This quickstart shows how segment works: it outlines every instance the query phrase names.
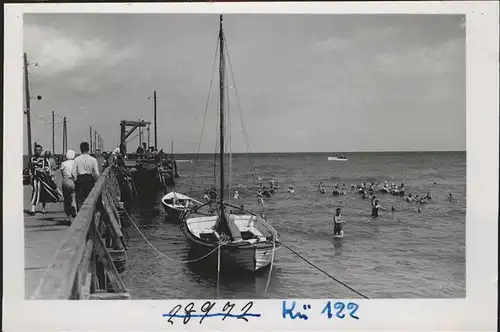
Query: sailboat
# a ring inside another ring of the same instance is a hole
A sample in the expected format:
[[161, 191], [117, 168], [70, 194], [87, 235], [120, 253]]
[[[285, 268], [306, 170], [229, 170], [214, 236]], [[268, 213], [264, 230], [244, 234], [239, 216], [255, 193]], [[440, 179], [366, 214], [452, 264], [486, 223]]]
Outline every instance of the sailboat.
[[220, 167], [219, 200], [215, 205], [215, 215], [206, 214], [198, 217], [194, 214], [200, 214], [199, 209], [203, 206], [211, 205], [215, 202], [207, 203], [188, 211], [180, 228], [192, 246], [205, 253], [216, 252], [211, 257], [217, 257], [218, 267], [256, 272], [270, 265], [274, 258], [274, 251], [280, 247], [279, 235], [263, 216], [224, 201], [225, 194], [224, 175], [224, 146], [225, 82], [224, 77], [225, 70], [224, 47], [225, 43], [223, 27], [223, 19], [221, 14], [220, 18], [219, 41], [219, 63], [220, 97], [219, 104], [220, 108], [219, 157]]

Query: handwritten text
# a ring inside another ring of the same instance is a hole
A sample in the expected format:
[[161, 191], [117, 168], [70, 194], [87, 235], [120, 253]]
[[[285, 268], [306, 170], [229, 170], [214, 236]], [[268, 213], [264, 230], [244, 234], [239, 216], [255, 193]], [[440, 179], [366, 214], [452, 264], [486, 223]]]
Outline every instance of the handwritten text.
[[249, 312], [253, 305], [253, 301], [249, 301], [243, 306], [242, 306], [239, 313], [234, 313], [233, 310], [236, 305], [228, 300], [219, 311], [213, 310], [217, 303], [212, 301], [206, 301], [199, 309], [199, 311], [196, 310], [194, 302], [189, 302], [183, 309], [183, 306], [179, 304], [172, 308], [169, 313], [162, 316], [169, 319], [166, 321], [173, 325], [174, 323], [173, 318], [183, 318], [183, 324], [187, 324], [192, 318], [200, 318], [199, 323], [201, 324], [205, 318], [218, 317], [222, 317], [222, 322], [227, 318], [234, 318], [248, 322], [248, 318], [257, 317], [261, 317], [261, 314]]
[[[320, 313], [321, 315], [325, 315], [329, 319], [335, 318], [340, 319], [344, 319], [348, 318], [352, 319], [359, 320], [359, 316], [356, 315], [357, 310], [359, 309], [359, 305], [355, 303], [351, 302], [346, 304], [343, 302], [336, 302], [328, 301], [323, 307]], [[283, 299], [282, 304], [282, 319], [289, 319], [293, 320], [297, 319], [302, 320], [308, 320], [311, 312], [313, 312], [313, 307], [309, 304], [297, 304], [296, 300], [290, 303]]]

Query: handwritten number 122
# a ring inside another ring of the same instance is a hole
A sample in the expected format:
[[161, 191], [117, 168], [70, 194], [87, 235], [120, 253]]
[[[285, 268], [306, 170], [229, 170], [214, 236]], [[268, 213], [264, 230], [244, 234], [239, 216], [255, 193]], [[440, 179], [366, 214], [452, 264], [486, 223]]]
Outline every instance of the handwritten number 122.
[[[333, 305], [333, 309], [335, 309], [335, 316], [338, 318], [343, 319], [345, 318], [345, 314], [343, 312], [346, 307], [349, 312], [349, 316], [355, 319], [359, 319], [359, 317], [355, 315], [355, 314], [359, 307], [360, 306], [355, 303], [349, 302], [345, 307], [345, 304], [341, 302], [335, 302]], [[328, 301], [321, 313], [322, 314], [326, 314], [329, 319], [333, 317], [332, 310], [332, 305], [331, 301]]]

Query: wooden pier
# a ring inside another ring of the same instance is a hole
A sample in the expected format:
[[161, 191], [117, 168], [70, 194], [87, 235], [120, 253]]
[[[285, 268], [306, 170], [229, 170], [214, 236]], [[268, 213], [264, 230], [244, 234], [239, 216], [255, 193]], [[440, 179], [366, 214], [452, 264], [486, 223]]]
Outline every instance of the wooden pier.
[[[66, 217], [61, 203], [49, 204], [45, 215], [25, 216], [25, 261], [26, 299], [129, 299], [130, 296], [119, 274], [125, 270], [127, 244], [123, 232], [123, 225], [127, 225], [126, 212], [121, 197], [121, 188], [127, 187], [120, 184], [118, 169], [111, 165], [104, 170], [70, 227], [64, 224]], [[25, 186], [25, 200], [29, 201], [30, 186]]]

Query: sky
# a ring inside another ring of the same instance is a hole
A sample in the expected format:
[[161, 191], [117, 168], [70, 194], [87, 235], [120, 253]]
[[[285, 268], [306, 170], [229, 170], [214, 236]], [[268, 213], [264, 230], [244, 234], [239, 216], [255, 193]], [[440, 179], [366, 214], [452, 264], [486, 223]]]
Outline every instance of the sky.
[[[465, 19], [461, 15], [286, 15], [226, 14], [224, 18], [224, 28], [228, 49], [228, 93], [232, 152], [312, 152], [465, 150], [466, 138], [465, 79]], [[32, 100], [32, 140], [51, 150], [51, 111], [56, 113], [56, 153], [62, 152], [62, 116], [67, 118], [68, 146], [76, 150], [80, 142], [88, 139], [90, 125], [102, 136], [107, 150], [116, 148], [119, 138], [119, 124], [121, 120], [153, 119], [152, 102], [148, 98], [156, 89], [158, 112], [158, 147], [169, 151], [173, 140], [176, 153], [190, 153], [198, 151], [198, 142], [202, 136], [201, 152], [215, 152], [218, 109], [218, 70], [214, 65], [220, 16], [201, 14], [24, 14], [24, 50], [28, 53], [31, 96], [41, 95], [43, 100]], [[137, 136], [128, 142], [128, 150], [135, 150], [139, 142]], [[248, 132], [249, 148], [245, 143], [242, 127]], [[203, 128], [205, 108], [210, 95], [207, 118]], [[242, 122], [238, 104], [243, 115]]]

